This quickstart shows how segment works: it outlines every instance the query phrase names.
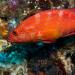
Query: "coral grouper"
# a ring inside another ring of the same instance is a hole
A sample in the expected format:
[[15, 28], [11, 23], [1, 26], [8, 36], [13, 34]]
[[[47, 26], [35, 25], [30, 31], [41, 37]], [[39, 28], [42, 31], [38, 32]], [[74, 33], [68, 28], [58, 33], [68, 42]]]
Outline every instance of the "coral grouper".
[[48, 10], [40, 12], [30, 17], [25, 20], [16, 28], [9, 34], [9, 38], [8, 38], [10, 42], [35, 42], [40, 40], [46, 42], [54, 42], [58, 39], [62, 37], [70, 36], [71, 35], [75, 35], [75, 12], [74, 12], [69, 9], [64, 9], [60, 10]]

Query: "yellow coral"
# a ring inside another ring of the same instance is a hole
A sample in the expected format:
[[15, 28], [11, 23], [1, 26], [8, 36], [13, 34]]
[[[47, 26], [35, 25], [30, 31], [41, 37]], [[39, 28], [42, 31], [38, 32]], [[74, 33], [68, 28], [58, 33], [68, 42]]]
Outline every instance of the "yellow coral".
[[7, 27], [7, 22], [6, 22], [1, 19], [0, 20], [0, 35], [3, 37], [7, 36], [8, 32]]

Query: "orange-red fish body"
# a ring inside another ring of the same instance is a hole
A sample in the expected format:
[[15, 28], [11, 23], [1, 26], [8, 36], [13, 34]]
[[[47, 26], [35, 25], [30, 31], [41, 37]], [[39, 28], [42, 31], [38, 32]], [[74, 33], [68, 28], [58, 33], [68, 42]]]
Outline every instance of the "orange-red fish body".
[[75, 12], [70, 11], [70, 9], [64, 9], [62, 10], [48, 10], [40, 12], [30, 17], [25, 20], [15, 29], [9, 34], [9, 38], [8, 38], [10, 42], [32, 42], [30, 41], [35, 42], [40, 40], [44, 41], [53, 42], [57, 40], [58, 38], [65, 37], [70, 35], [74, 35], [75, 33]]

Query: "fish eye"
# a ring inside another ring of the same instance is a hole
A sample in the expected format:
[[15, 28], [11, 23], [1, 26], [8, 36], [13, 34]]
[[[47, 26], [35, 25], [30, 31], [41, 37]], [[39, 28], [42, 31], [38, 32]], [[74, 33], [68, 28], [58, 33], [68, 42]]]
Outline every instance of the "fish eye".
[[16, 31], [13, 31], [13, 33], [16, 37], [17, 35]]

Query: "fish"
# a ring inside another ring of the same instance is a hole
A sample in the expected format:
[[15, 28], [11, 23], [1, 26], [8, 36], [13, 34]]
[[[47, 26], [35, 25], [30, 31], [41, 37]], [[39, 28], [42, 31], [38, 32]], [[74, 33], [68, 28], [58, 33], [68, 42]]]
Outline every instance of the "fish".
[[[19, 24], [13, 31], [9, 33], [8, 41], [12, 43], [19, 43], [26, 42], [24, 43], [29, 42], [33, 42], [42, 41], [48, 43], [52, 43], [56, 41], [57, 39], [69, 36], [75, 35], [75, 14], [74, 9], [63, 9], [57, 10], [59, 9], [54, 9], [52, 10], [47, 10], [39, 12], [32, 16], [26, 19]], [[74, 11], [71, 11], [72, 10]]]

